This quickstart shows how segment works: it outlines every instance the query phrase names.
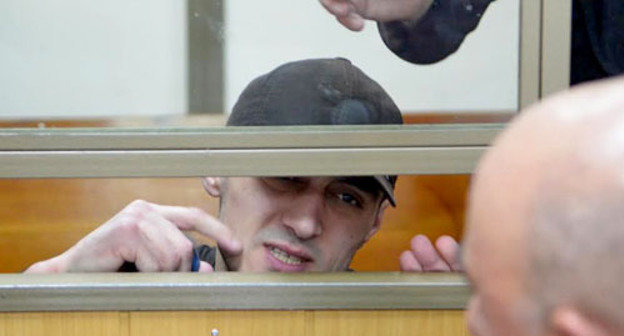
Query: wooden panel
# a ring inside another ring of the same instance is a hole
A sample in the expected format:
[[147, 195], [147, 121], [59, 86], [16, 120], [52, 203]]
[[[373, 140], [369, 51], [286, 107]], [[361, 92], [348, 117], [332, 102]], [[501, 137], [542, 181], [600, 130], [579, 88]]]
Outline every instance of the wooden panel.
[[66, 336], [79, 335], [122, 335], [137, 336], [141, 335], [160, 336], [182, 335], [186, 336], [201, 335], [209, 335], [213, 329], [219, 329], [219, 336], [242, 336], [259, 335], [263, 336], [296, 335], [317, 336], [338, 335], [342, 336], [381, 335], [462, 336], [467, 335], [462, 311], [398, 311], [212, 311], [190, 312], [99, 312], [77, 313], [73, 312], [59, 313], [8, 313], [0, 314], [0, 335], [44, 335], [49, 336], [62, 335]]
[[153, 336], [164, 335], [186, 335], [190, 336], [197, 335], [210, 335], [213, 329], [219, 330], [219, 336], [280, 335], [302, 335], [305, 328], [305, 313], [300, 311], [289, 312], [281, 311], [244, 311], [240, 312], [228, 311], [221, 311], [217, 312], [131, 312], [131, 322], [130, 335], [149, 335]]
[[408, 335], [431, 336], [458, 336], [468, 335], [465, 325], [463, 311], [357, 311], [340, 311], [336, 312], [321, 311], [311, 313], [313, 321], [306, 335], [345, 336], [376, 335]]
[[86, 335], [93, 336], [128, 336], [128, 312], [91, 312], [87, 313], [81, 312], [79, 313], [6, 313], [0, 314], [0, 336], [38, 336], [42, 335], [49, 336], [82, 336]]

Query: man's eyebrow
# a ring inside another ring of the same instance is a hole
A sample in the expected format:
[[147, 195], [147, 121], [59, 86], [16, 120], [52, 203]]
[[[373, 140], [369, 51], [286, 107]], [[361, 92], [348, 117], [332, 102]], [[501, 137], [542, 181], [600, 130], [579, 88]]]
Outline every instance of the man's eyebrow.
[[376, 196], [382, 193], [381, 187], [374, 177], [370, 176], [345, 176], [341, 177], [337, 177], [336, 180], [343, 183], [350, 185], [362, 191], [370, 194]]

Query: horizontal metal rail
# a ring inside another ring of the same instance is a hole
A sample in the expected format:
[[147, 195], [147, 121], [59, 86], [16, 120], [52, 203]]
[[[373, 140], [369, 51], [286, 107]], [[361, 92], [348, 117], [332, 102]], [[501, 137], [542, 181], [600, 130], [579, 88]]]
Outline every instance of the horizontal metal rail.
[[0, 129], [0, 151], [23, 150], [112, 150], [183, 149], [299, 148], [366, 147], [421, 147], [444, 146], [483, 146], [489, 144], [494, 136], [503, 128], [504, 124], [475, 124], [463, 125], [444, 124], [440, 125], [329, 126], [238, 127], [182, 128], [150, 128], [133, 129], [111, 128], [75, 129]]
[[250, 176], [284, 176], [295, 175], [308, 176], [394, 174], [464, 174], [472, 172], [480, 156], [502, 127], [488, 125], [466, 126], [438, 125], [429, 127], [394, 126], [362, 127], [353, 126], [332, 128], [322, 127], [219, 128], [196, 130], [179, 129], [175, 130], [4, 130], [0, 131], [0, 178], [126, 177]]
[[485, 147], [474, 147], [452, 148], [445, 147], [431, 148], [379, 148], [281, 149], [233, 150], [177, 150], [125, 151], [20, 151], [0, 152], [0, 178], [53, 178], [76, 177], [178, 177], [201, 176], [314, 176], [341, 175], [406, 174], [462, 174], [471, 173]]
[[364, 273], [283, 274], [273, 273], [260, 274], [226, 273], [201, 274], [195, 273], [109, 274], [0, 275], [0, 311], [69, 311], [92, 310], [249, 310], [376, 309], [464, 309], [469, 295], [469, 290], [463, 276], [455, 274]]

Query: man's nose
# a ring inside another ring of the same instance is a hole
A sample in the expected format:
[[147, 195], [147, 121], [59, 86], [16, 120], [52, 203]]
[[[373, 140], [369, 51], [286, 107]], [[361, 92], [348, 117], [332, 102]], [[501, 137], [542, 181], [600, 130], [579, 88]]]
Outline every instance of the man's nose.
[[293, 202], [289, 204], [283, 217], [284, 224], [300, 239], [304, 240], [311, 239], [318, 236], [322, 233], [322, 219], [324, 208], [324, 196], [317, 193], [311, 192], [294, 196]]

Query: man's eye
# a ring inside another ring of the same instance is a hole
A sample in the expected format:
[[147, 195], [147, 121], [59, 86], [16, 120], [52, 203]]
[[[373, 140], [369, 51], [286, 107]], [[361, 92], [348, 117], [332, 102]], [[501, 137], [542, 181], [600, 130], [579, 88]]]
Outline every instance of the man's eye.
[[340, 193], [339, 192], [338, 197], [341, 201], [353, 206], [359, 207], [362, 205], [361, 204], [356, 197], [350, 194], [346, 193]]

